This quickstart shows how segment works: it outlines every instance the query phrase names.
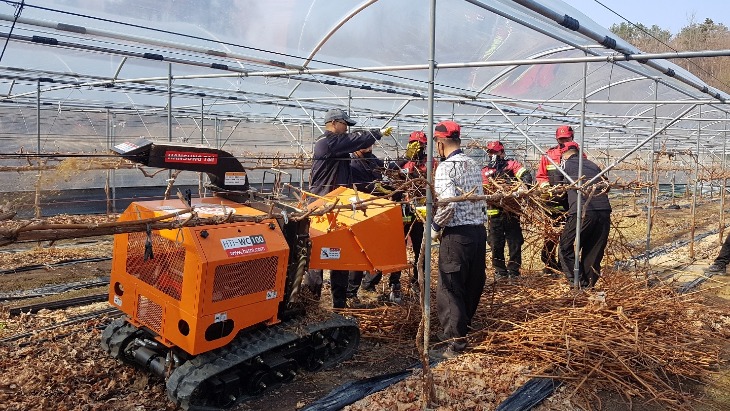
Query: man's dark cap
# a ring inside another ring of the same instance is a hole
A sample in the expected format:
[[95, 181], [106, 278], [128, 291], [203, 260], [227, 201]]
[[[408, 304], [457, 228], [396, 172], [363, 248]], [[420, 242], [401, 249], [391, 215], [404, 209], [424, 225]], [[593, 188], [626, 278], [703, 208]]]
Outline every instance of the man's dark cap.
[[356, 121], [351, 119], [346, 112], [340, 109], [334, 108], [336, 109], [331, 109], [326, 112], [325, 117], [325, 124], [337, 120], [341, 120], [347, 123], [348, 126], [354, 126], [356, 123]]

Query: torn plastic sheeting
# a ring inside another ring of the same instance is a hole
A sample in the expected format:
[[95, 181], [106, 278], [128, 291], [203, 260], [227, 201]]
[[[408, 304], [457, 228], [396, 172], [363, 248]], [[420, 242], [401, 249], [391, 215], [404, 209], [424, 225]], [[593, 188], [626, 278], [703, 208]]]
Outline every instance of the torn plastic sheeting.
[[544, 378], [533, 378], [518, 389], [497, 407], [495, 411], [525, 411], [529, 410], [550, 396], [563, 382], [550, 378]]
[[412, 369], [407, 369], [402, 371], [376, 376], [361, 380], [348, 382], [334, 389], [328, 394], [303, 408], [299, 411], [336, 411], [361, 399], [371, 394], [379, 391], [406, 378], [412, 373]]

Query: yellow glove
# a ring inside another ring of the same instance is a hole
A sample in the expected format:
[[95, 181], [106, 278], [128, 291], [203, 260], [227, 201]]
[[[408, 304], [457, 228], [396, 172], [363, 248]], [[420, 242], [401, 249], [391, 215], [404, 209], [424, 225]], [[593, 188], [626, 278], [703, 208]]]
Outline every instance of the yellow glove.
[[382, 129], [381, 128], [380, 133], [384, 136], [390, 136], [392, 133], [392, 127], [387, 127]]
[[550, 191], [548, 191], [550, 184], [547, 182], [541, 182], [539, 186], [543, 191], [540, 196], [543, 200], [549, 200], [553, 197]]
[[411, 160], [412, 160], [416, 159], [420, 151], [421, 147], [421, 143], [417, 141], [413, 141], [409, 143], [408, 142], [407, 148], [405, 154], [405, 158]]
[[392, 190], [386, 189], [385, 186], [384, 188], [380, 182], [376, 182], [374, 185], [374, 191], [384, 194], [389, 194], [393, 192]]

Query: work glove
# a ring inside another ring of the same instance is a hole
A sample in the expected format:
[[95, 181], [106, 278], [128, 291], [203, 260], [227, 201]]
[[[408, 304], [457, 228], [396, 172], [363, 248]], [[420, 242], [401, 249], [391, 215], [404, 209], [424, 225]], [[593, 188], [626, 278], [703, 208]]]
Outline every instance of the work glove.
[[438, 231], [431, 227], [431, 237], [432, 241], [440, 241], [441, 235], [441, 231]]
[[408, 144], [405, 153], [405, 158], [411, 160], [415, 160], [419, 154], [421, 150], [421, 143], [418, 141], [413, 141], [409, 143]]
[[552, 198], [552, 194], [549, 190], [550, 184], [547, 182], [542, 182], [544, 183], [540, 183], [539, 187], [540, 187], [542, 192], [540, 195], [541, 199], [545, 200], [546, 201], [550, 200]]
[[521, 186], [517, 188], [517, 189], [513, 194], [514, 197], [520, 197], [528, 193], [528, 189], [524, 186]]
[[376, 182], [374, 185], [374, 192], [385, 194], [390, 194], [394, 191], [386, 188], [379, 182]]
[[382, 129], [380, 129], [380, 131], [381, 135], [386, 136], [390, 136], [392, 133], [392, 127], [388, 126], [390, 127], [386, 127]]

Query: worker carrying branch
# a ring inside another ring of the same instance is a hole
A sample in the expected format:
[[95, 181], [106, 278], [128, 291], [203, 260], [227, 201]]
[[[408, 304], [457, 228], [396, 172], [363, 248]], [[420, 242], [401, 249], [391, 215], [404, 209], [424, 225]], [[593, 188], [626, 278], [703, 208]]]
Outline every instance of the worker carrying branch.
[[[389, 127], [382, 130], [374, 129], [348, 132], [348, 127], [357, 124], [351, 117], [341, 109], [330, 109], [325, 115], [325, 133], [316, 141], [313, 152], [313, 160], [310, 180], [311, 192], [318, 195], [324, 195], [341, 186], [351, 187], [353, 182], [350, 164], [351, 159], [350, 153], [372, 146], [376, 141], [381, 139], [383, 135], [388, 136], [393, 130]], [[332, 270], [330, 274], [333, 308], [345, 308], [348, 284], [349, 272], [342, 270]], [[323, 278], [323, 270], [309, 270], [302, 282], [315, 296], [320, 296], [322, 288]]]
[[[491, 258], [494, 271], [495, 279], [506, 278], [514, 278], [519, 276], [522, 259], [521, 247], [524, 241], [519, 214], [503, 209], [499, 204], [488, 203], [487, 211], [488, 221], [488, 242], [491, 248]], [[487, 152], [489, 156], [489, 162], [482, 170], [482, 182], [486, 190], [495, 186], [512, 186], [516, 180], [527, 185], [533, 182], [531, 173], [520, 163], [515, 160], [506, 158], [504, 145], [499, 141], [492, 141], [487, 144]], [[509, 262], [506, 264], [504, 251], [506, 242], [509, 252]]]
[[[555, 137], [558, 144], [548, 149], [545, 155], [541, 157], [535, 177], [538, 185], [543, 188], [547, 188], [559, 184], [563, 181], [563, 176], [558, 168], [561, 162], [561, 150], [560, 145], [568, 142], [572, 142], [574, 138], [574, 131], [571, 126], [563, 125], [556, 129]], [[555, 277], [562, 272], [557, 256], [558, 254], [558, 244], [557, 237], [549, 233], [545, 233], [543, 246], [541, 252], [541, 260], [544, 264], [543, 273]], [[565, 194], [555, 195], [546, 194], [547, 199], [548, 215], [554, 228], [559, 231], [565, 220], [564, 214], [567, 209], [567, 197]]]
[[[575, 258], [579, 260], [578, 266], [579, 284], [581, 288], [593, 287], [601, 276], [601, 263], [609, 236], [611, 207], [607, 194], [609, 187], [606, 179], [602, 176], [596, 182], [580, 186], [581, 200], [581, 226], [577, 227], [578, 215], [577, 203], [578, 199], [578, 189], [572, 187], [567, 193], [569, 208], [565, 226], [560, 238], [560, 260], [568, 282], [573, 284], [575, 280]], [[601, 173], [600, 167], [587, 158], [583, 159], [581, 173], [579, 173], [579, 147], [577, 143], [572, 141], [561, 145], [561, 154], [565, 173], [574, 181], [581, 180], [586, 183]], [[580, 230], [580, 244], [577, 257], [575, 251], [576, 231]]]

